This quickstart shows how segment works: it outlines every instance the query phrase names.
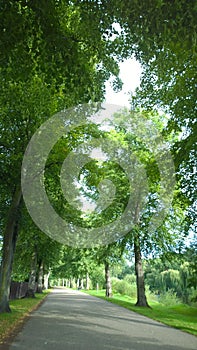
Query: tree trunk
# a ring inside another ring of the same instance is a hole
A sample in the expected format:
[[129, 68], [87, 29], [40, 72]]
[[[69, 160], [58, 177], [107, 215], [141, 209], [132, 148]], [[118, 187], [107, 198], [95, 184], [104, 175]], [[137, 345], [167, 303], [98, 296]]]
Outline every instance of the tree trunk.
[[134, 242], [135, 263], [136, 282], [137, 286], [137, 303], [134, 305], [139, 306], [149, 307], [145, 293], [144, 273], [143, 271], [142, 262], [141, 252], [139, 238], [140, 237], [136, 236]]
[[7, 223], [5, 229], [4, 235], [3, 237], [2, 260], [0, 272], [0, 313], [7, 312], [11, 312], [9, 305], [9, 298], [11, 278], [12, 267], [15, 249], [17, 238], [18, 233], [19, 211], [22, 200], [22, 195], [21, 188], [16, 189], [13, 197], [12, 202], [8, 215]]
[[43, 289], [43, 262], [41, 262], [39, 267], [38, 280], [37, 292], [40, 293], [42, 293]]
[[35, 298], [36, 282], [37, 263], [37, 255], [35, 251], [32, 255], [31, 266], [30, 277], [29, 275], [28, 289], [26, 293], [25, 297]]
[[50, 274], [50, 270], [47, 274], [44, 274], [44, 289], [47, 290], [48, 288], [48, 283]]
[[86, 274], [86, 290], [89, 290], [90, 286], [90, 280], [88, 272]]
[[70, 285], [70, 288], [73, 288], [73, 281], [71, 277], [69, 281]]
[[105, 262], [105, 273], [106, 289], [106, 297], [112, 297], [112, 290], [111, 283], [110, 272], [109, 263], [107, 262]]

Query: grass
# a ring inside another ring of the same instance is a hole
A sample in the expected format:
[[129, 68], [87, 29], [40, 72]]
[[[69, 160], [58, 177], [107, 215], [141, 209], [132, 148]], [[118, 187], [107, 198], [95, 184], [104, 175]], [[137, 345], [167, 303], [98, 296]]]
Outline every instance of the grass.
[[103, 299], [126, 308], [133, 311], [165, 324], [197, 336], [197, 308], [188, 305], [182, 304], [178, 304], [170, 306], [167, 306], [155, 301], [148, 300], [150, 307], [152, 308], [138, 307], [135, 306], [135, 300], [127, 296], [123, 296], [119, 294], [114, 294], [113, 298], [109, 298], [105, 297], [105, 290], [99, 291], [92, 290], [88, 291], [83, 291], [89, 294]]
[[15, 329], [23, 323], [24, 319], [28, 316], [30, 312], [37, 308], [39, 305], [47, 295], [50, 291], [45, 291], [41, 294], [35, 294], [36, 298], [28, 298], [18, 299], [10, 301], [11, 313], [6, 313], [0, 314], [0, 344], [9, 336], [13, 333]]

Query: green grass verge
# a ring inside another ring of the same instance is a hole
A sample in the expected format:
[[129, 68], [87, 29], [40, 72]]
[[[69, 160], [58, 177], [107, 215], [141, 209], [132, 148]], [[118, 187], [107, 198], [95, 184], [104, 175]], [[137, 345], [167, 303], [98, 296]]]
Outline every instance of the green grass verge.
[[37, 308], [44, 298], [48, 295], [50, 291], [48, 290], [46, 291], [45, 291], [41, 294], [35, 294], [36, 298], [28, 298], [18, 299], [10, 301], [11, 313], [6, 313], [0, 314], [0, 343], [1, 343], [9, 336], [10, 336], [16, 327], [20, 326], [24, 320], [26, 316], [28, 316], [30, 312]]
[[103, 299], [126, 308], [133, 311], [168, 325], [189, 333], [197, 336], [197, 308], [183, 304], [178, 304], [171, 306], [167, 306], [155, 301], [149, 301], [149, 305], [151, 306], [151, 309], [143, 307], [135, 307], [135, 300], [127, 296], [122, 296], [118, 294], [114, 294], [113, 298], [109, 298], [105, 297], [105, 291], [99, 291], [91, 290], [89, 291], [83, 291], [89, 294]]

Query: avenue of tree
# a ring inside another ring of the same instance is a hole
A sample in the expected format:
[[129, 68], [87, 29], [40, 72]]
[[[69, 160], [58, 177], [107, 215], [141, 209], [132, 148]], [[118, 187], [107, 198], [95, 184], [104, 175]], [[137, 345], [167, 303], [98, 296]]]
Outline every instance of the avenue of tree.
[[[0, 6], [0, 124], [2, 133], [0, 144], [1, 168], [1, 207], [0, 237], [1, 241], [0, 298], [0, 312], [10, 312], [9, 293], [11, 280], [29, 280], [28, 296], [32, 296], [35, 290], [35, 282], [38, 282], [38, 291], [42, 291], [44, 280], [46, 285], [50, 274], [55, 278], [60, 278], [85, 280], [88, 289], [90, 277], [94, 280], [94, 270], [100, 266], [105, 267], [106, 295], [111, 296], [110, 270], [115, 264], [120, 263], [124, 254], [132, 254], [135, 259], [135, 269], [137, 288], [137, 305], [147, 306], [142, 258], [150, 257], [180, 259], [186, 254], [185, 265], [181, 269], [182, 276], [188, 273], [188, 287], [196, 288], [196, 242], [194, 237], [193, 246], [185, 248], [185, 238], [190, 233], [196, 234], [196, 139], [197, 131], [196, 108], [196, 60], [197, 7], [195, 0], [188, 1], [180, 0], [129, 1], [81, 0], [66, 1], [50, 0], [22, 0], [16, 1], [2, 0]], [[65, 201], [58, 182], [61, 165], [67, 153], [83, 141], [93, 137], [102, 137], [119, 143], [136, 153], [146, 169], [149, 187], [147, 207], [144, 213], [137, 211], [138, 205], [136, 201], [136, 218], [135, 225], [125, 237], [105, 246], [88, 249], [81, 249], [65, 246], [51, 239], [38, 229], [30, 217], [24, 203], [21, 188], [21, 167], [23, 156], [29, 141], [39, 126], [57, 112], [83, 103], [103, 101], [105, 93], [105, 82], [113, 75], [115, 90], [121, 89], [117, 62], [133, 56], [141, 63], [143, 70], [141, 84], [131, 99], [131, 111], [118, 117], [113, 131], [107, 133], [92, 125], [87, 128], [77, 128], [66, 137], [61, 139], [51, 152], [48, 162], [54, 166], [48, 166], [46, 172], [45, 185], [52, 204], [59, 214], [72, 222], [89, 227], [107, 223], [122, 214], [127, 202], [130, 188], [124, 172], [118, 164], [108, 161], [100, 165], [93, 161], [83, 168], [82, 173], [85, 185], [81, 190], [93, 201], [98, 201], [97, 185], [106, 178], [116, 184], [115, 203], [100, 213], [90, 215], [84, 220], [77, 211]], [[176, 182], [172, 206], [165, 220], [155, 232], [147, 235], [147, 226], [151, 217], [159, 203], [157, 199], [160, 178], [154, 156], [127, 129], [125, 119], [132, 118], [133, 113], [144, 111], [140, 115], [155, 122], [170, 148], [175, 166]], [[148, 283], [155, 286], [158, 282], [151, 274], [157, 263], [157, 259], [150, 265]], [[167, 118], [156, 112], [161, 109], [167, 114]], [[121, 28], [118, 32], [114, 23], [118, 23]], [[148, 269], [146, 265], [145, 276], [147, 281]], [[159, 272], [163, 271], [158, 260]]]

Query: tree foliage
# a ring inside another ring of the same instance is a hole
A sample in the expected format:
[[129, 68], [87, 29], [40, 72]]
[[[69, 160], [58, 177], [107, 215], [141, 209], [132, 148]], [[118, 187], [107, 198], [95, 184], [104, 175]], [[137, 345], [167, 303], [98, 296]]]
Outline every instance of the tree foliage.
[[[34, 246], [28, 242], [36, 235], [38, 250], [48, 267], [57, 259], [55, 246], [34, 227], [29, 218], [25, 224], [21, 217], [25, 217], [20, 188], [20, 174], [23, 155], [30, 139], [39, 126], [57, 111], [89, 101], [101, 101], [104, 97], [106, 80], [112, 75], [114, 79], [114, 86], [117, 90], [122, 86], [118, 76], [119, 69], [117, 62], [127, 57], [135, 56], [141, 64], [143, 69], [141, 85], [131, 100], [132, 109], [142, 107], [148, 110], [161, 109], [168, 113], [168, 122], [163, 134], [167, 139], [172, 132], [177, 136], [172, 148], [176, 171], [177, 183], [179, 187], [174, 205], [168, 217], [167, 225], [148, 237], [146, 227], [158, 201], [156, 194], [159, 187], [159, 175], [157, 166], [153, 155], [121, 126], [116, 132], [104, 137], [113, 140], [119, 138], [119, 142], [135, 146], [135, 152], [145, 166], [148, 175], [149, 201], [140, 221], [140, 243], [146, 253], [154, 249], [163, 250], [170, 249], [173, 245], [172, 232], [175, 226], [174, 215], [180, 214], [178, 222], [179, 233], [182, 229], [182, 215], [177, 207], [182, 206], [182, 211], [186, 210], [184, 231], [196, 230], [196, 135], [197, 131], [196, 116], [196, 54], [197, 10], [196, 1], [174, 0], [135, 1], [75, 0], [71, 1], [41, 0], [12, 1], [2, 0], [0, 6], [0, 126], [3, 134], [0, 143], [1, 177], [1, 235], [4, 239], [1, 276], [5, 275], [4, 271], [7, 263], [7, 285], [3, 287], [8, 292], [12, 261], [12, 256], [6, 261], [7, 251], [13, 252], [19, 229], [21, 234], [17, 249], [18, 253], [26, 243], [29, 247], [29, 253]], [[112, 162], [106, 162], [102, 166], [97, 162], [91, 162], [81, 171], [85, 185], [82, 190], [93, 202], [99, 199], [98, 183], [107, 176], [107, 180], [115, 181], [117, 189], [115, 199], [107, 209], [82, 219], [80, 210], [73, 210], [63, 199], [62, 193], [57, 184], [60, 167], [58, 163], [62, 163], [63, 150], [66, 146], [66, 152], [78, 145], [84, 136], [89, 138], [91, 133], [98, 136], [99, 131], [94, 128], [90, 130], [76, 130], [65, 140], [60, 140], [50, 155], [47, 166], [45, 183], [52, 203], [60, 213], [73, 222], [82, 224], [87, 227], [109, 222], [122, 213], [127, 200], [129, 187], [123, 170]], [[75, 261], [79, 255], [82, 265], [87, 267], [85, 253], [74, 251]], [[64, 257], [70, 261], [71, 252], [65, 247]], [[0, 297], [0, 310], [9, 311], [8, 304], [2, 306]], [[189, 261], [189, 271], [195, 271], [196, 267]], [[105, 249], [100, 251], [103, 260], [107, 257]], [[24, 255], [24, 260], [29, 261], [31, 254]], [[116, 256], [116, 248], [114, 244], [112, 256]], [[16, 263], [20, 261], [20, 257], [16, 255]], [[50, 249], [44, 253], [47, 244]], [[183, 276], [187, 265], [182, 270]], [[131, 242], [135, 236], [130, 235]]]

